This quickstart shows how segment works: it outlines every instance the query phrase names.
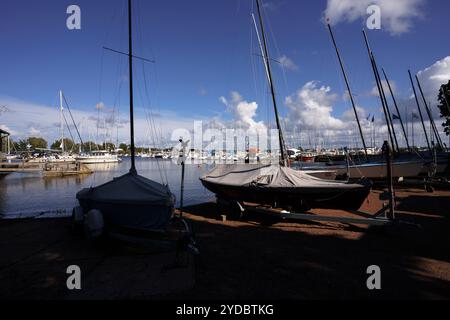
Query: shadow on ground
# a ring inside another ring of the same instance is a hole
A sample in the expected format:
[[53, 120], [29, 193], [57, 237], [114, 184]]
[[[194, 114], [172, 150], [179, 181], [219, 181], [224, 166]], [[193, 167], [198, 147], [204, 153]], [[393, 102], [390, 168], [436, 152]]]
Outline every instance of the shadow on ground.
[[[407, 192], [397, 192], [398, 216], [402, 219], [422, 225], [421, 227], [401, 226], [386, 229], [351, 226], [339, 223], [302, 223], [298, 221], [286, 221], [258, 214], [246, 215], [242, 221], [224, 221], [218, 219], [215, 203], [208, 203], [185, 208], [185, 216], [192, 222], [201, 254], [195, 265], [191, 259], [185, 268], [170, 268], [175, 259], [174, 253], [151, 251], [113, 243], [99, 247], [71, 234], [68, 221], [63, 219], [12, 221], [0, 221], [0, 299], [130, 299], [137, 298], [168, 299], [303, 299], [411, 299], [450, 298], [450, 192], [438, 192], [430, 195], [420, 189]], [[66, 290], [66, 267], [72, 264], [80, 265], [83, 273], [83, 289], [76, 293]], [[380, 265], [382, 274], [382, 291], [369, 291], [366, 286], [366, 268], [371, 265]], [[363, 209], [375, 213], [381, 205], [378, 192], [373, 192]], [[337, 214], [327, 210], [325, 214]]]
[[[401, 226], [385, 229], [350, 226], [334, 223], [303, 223], [282, 221], [258, 215], [247, 216], [241, 221], [222, 222], [217, 220], [216, 206], [212, 203], [193, 206], [186, 209], [194, 225], [201, 253], [201, 262], [197, 271], [197, 285], [186, 295], [175, 297], [201, 299], [217, 298], [320, 299], [326, 298], [339, 299], [360, 298], [397, 299], [450, 298], [450, 209], [450, 197], [446, 194], [427, 194], [419, 190], [414, 193], [397, 193], [400, 219], [417, 223], [422, 227]], [[366, 286], [366, 268], [371, 265], [380, 265], [382, 273], [382, 291], [369, 291]], [[371, 199], [374, 207], [381, 202]]]

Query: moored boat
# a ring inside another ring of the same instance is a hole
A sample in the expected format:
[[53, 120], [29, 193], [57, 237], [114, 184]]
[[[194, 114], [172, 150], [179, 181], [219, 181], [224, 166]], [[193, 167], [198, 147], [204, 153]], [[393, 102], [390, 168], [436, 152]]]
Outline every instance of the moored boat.
[[75, 157], [75, 160], [80, 162], [81, 163], [86, 164], [107, 163], [116, 163], [121, 161], [121, 159], [116, 155], [118, 154], [113, 154], [107, 151], [94, 151], [92, 153]]

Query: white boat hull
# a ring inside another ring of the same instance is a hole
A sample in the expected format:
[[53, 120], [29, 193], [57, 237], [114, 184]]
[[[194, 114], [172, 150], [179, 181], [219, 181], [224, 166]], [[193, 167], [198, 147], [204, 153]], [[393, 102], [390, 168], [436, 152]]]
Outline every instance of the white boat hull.
[[108, 163], [117, 163], [120, 161], [119, 158], [115, 157], [107, 158], [103, 158], [97, 157], [99, 158], [91, 157], [85, 157], [87, 158], [79, 157], [81, 158], [76, 158], [77, 161], [84, 164], [89, 164]]
[[[350, 166], [348, 170], [349, 172], [350, 178], [355, 179], [365, 178], [377, 180], [383, 179], [387, 179], [387, 168], [385, 163], [370, 163], [368, 164], [356, 165]], [[425, 164], [421, 161], [410, 161], [408, 162], [394, 162], [392, 166], [392, 177], [397, 179], [400, 178], [415, 177], [419, 176]], [[329, 169], [335, 169], [338, 175], [343, 175], [347, 173], [347, 168], [341, 166], [337, 168], [331, 167]]]

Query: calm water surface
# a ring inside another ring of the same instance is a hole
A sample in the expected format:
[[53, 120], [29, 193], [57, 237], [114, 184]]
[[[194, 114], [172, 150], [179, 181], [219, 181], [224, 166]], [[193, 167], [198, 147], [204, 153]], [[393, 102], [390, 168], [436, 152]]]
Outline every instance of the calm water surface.
[[[126, 159], [118, 164], [103, 164], [89, 165], [95, 171], [92, 175], [61, 177], [44, 177], [39, 173], [13, 173], [6, 175], [0, 175], [0, 217], [8, 218], [45, 215], [50, 216], [71, 214], [71, 210], [77, 203], [75, 196], [78, 191], [85, 187], [96, 186], [128, 172], [130, 165], [130, 159]], [[168, 182], [172, 192], [179, 198], [181, 175], [181, 167], [168, 160], [142, 159], [136, 158], [136, 166], [139, 174], [161, 183], [161, 176]], [[214, 199], [214, 195], [207, 191], [200, 183], [199, 177], [210, 169], [207, 165], [186, 165], [184, 201], [186, 205], [200, 203]]]

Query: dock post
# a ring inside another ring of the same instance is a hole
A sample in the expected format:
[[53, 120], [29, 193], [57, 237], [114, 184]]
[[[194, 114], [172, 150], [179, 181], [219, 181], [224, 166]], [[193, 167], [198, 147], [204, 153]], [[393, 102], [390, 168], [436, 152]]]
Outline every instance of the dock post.
[[383, 150], [385, 153], [386, 158], [387, 178], [388, 193], [389, 199], [389, 208], [388, 219], [393, 220], [395, 219], [395, 200], [393, 183], [392, 172], [392, 150], [390, 145], [388, 141], [385, 141], [383, 145]]
[[178, 164], [182, 166], [181, 175], [180, 196], [180, 203], [179, 214], [180, 218], [182, 217], [183, 213], [184, 188], [185, 172], [185, 168], [186, 152], [186, 148], [190, 140], [189, 140], [185, 142], [184, 143], [182, 138], [180, 138], [179, 141], [181, 145], [181, 150], [178, 159]]

